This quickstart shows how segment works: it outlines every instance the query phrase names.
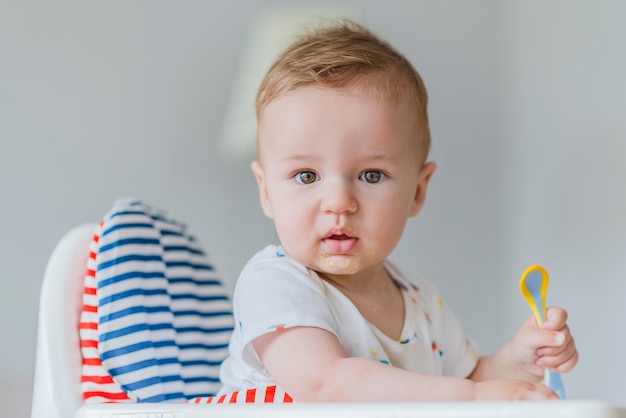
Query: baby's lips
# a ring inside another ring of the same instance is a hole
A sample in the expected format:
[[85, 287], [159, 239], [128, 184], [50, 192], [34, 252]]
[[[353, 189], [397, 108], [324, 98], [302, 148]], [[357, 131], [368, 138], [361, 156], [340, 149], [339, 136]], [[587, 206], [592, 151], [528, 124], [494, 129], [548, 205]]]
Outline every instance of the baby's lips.
[[356, 238], [352, 237], [351, 237], [344, 234], [340, 235], [332, 235], [323, 240], [327, 248], [328, 251], [339, 254], [347, 253], [353, 250], [356, 244], [357, 240]]
[[335, 240], [348, 240], [353, 238], [345, 234], [334, 234], [330, 236], [329, 235], [328, 239]]

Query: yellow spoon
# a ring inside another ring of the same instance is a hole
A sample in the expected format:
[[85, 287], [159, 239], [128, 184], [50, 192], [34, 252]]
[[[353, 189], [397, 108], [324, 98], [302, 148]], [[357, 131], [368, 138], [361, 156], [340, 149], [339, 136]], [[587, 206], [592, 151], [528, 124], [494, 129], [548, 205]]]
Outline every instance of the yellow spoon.
[[[520, 290], [530, 307], [536, 320], [538, 327], [540, 327], [546, 319], [546, 304], [545, 302], [549, 279], [547, 271], [542, 266], [534, 265], [527, 268], [521, 277], [520, 284]], [[560, 373], [552, 372], [549, 368], [545, 368], [544, 384], [552, 389], [563, 399], [565, 399], [565, 390]]]

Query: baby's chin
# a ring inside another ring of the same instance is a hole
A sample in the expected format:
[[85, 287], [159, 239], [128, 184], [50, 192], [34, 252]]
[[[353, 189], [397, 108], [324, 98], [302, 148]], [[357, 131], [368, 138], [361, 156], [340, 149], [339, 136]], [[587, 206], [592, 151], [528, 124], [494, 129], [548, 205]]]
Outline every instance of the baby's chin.
[[362, 264], [360, 258], [352, 255], [330, 254], [319, 254], [319, 258], [316, 264], [316, 270], [320, 270], [321, 272], [336, 275], [350, 275], [358, 273], [362, 268]]

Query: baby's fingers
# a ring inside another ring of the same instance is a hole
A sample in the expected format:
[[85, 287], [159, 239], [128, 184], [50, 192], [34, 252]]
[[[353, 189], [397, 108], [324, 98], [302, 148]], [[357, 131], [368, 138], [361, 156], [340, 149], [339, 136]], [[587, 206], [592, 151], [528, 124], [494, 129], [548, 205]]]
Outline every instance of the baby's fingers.
[[573, 340], [571, 338], [567, 345], [559, 352], [555, 354], [549, 354], [549, 351], [555, 348], [547, 348], [538, 350], [538, 355], [539, 357], [536, 362], [536, 366], [551, 368], [554, 372], [564, 373], [568, 372], [574, 368], [578, 361], [579, 356]]
[[538, 348], [536, 352], [537, 356], [546, 356], [555, 357], [569, 350], [571, 356], [571, 352], [575, 350], [574, 341], [567, 325], [559, 331], [555, 331], [543, 330], [546, 334], [541, 337], [545, 341], [545, 345]]
[[569, 333], [562, 331], [556, 331], [542, 328], [534, 331], [527, 337], [529, 346], [539, 350], [550, 350], [543, 354], [556, 354], [561, 351], [562, 351], [568, 342]]
[[546, 320], [543, 324], [541, 328], [545, 329], [556, 330], [561, 330], [566, 324], [568, 318], [568, 314], [564, 309], [557, 307], [549, 307], [546, 312]]

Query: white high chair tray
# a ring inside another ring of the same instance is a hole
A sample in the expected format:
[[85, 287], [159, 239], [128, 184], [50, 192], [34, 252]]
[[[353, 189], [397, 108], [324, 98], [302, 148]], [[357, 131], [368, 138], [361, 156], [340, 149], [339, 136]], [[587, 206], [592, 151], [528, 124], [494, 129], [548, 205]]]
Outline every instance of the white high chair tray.
[[366, 403], [318, 404], [250, 404], [240, 405], [217, 404], [212, 405], [192, 404], [114, 404], [86, 405], [80, 408], [74, 418], [293, 418], [422, 418], [478, 418], [493, 418], [497, 417], [518, 418], [545, 418], [549, 417], [572, 418], [626, 418], [626, 407], [617, 406], [597, 401], [554, 401], [550, 402], [499, 402], [417, 403]]

